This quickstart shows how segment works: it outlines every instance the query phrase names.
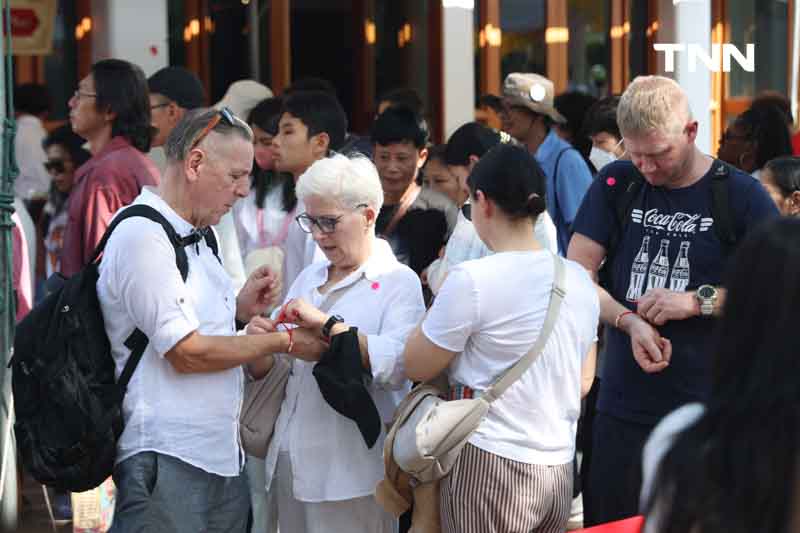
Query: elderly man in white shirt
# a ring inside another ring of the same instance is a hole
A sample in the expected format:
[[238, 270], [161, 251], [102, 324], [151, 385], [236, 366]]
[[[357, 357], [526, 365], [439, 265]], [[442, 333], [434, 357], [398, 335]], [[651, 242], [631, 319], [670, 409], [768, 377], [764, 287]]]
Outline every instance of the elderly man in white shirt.
[[[276, 491], [280, 533], [385, 533], [397, 531], [397, 521], [377, 505], [372, 493], [383, 476], [382, 448], [385, 435], [384, 423], [390, 421], [399, 399], [411, 387], [403, 368], [402, 353], [406, 338], [425, 313], [420, 281], [412, 270], [398, 262], [386, 241], [375, 237], [375, 221], [384, 198], [375, 165], [359, 155], [351, 159], [338, 155], [315, 162], [299, 179], [296, 191], [306, 210], [297, 219], [303, 230], [311, 233], [327, 259], [305, 268], [289, 290], [282, 314], [293, 323], [319, 332], [337, 346], [336, 335], [355, 335], [351, 327], [357, 328], [357, 359], [360, 372], [356, 379], [362, 380], [382, 422], [375, 426], [377, 440], [370, 445], [360, 431], [361, 425], [330, 406], [321, 392], [315, 365], [320, 358], [294, 354], [285, 397], [266, 459], [266, 481]], [[271, 321], [254, 319], [250, 327], [270, 331], [275, 327]], [[270, 365], [253, 364], [250, 371], [257, 376], [267, 371]], [[323, 313], [326, 303], [332, 307]]]
[[[278, 292], [274, 280], [265, 268], [254, 273], [237, 297], [223, 267], [203, 238], [185, 248], [188, 262], [188, 276], [184, 282], [176, 265], [175, 249], [160, 224], [138, 216], [122, 221], [109, 239], [99, 269], [97, 292], [119, 375], [131, 352], [123, 342], [138, 327], [150, 340], [129, 384], [123, 406], [125, 427], [119, 442], [114, 478], [118, 489], [113, 531], [245, 532], [249, 505], [248, 486], [241, 475], [244, 457], [239, 442], [239, 416], [243, 391], [243, 365], [289, 349], [308, 357], [318, 356], [324, 347], [317, 335], [301, 328], [292, 332], [253, 336], [236, 336], [235, 322], [246, 321], [264, 310]], [[147, 205], [157, 210], [182, 237], [214, 224], [240, 198], [247, 194], [253, 157], [252, 132], [246, 124], [228, 111], [199, 110], [189, 113], [170, 135], [165, 146], [169, 165], [158, 190], [144, 189], [133, 205]]]

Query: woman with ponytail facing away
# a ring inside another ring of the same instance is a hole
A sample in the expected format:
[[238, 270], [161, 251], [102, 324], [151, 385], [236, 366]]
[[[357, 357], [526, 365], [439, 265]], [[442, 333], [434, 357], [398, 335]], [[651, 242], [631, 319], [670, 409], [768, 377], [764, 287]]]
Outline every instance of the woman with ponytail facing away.
[[[502, 374], [529, 352], [542, 330], [554, 282], [555, 269], [553, 253], [543, 249], [534, 237], [533, 227], [538, 216], [545, 212], [545, 177], [537, 162], [522, 148], [498, 144], [480, 159], [466, 180], [470, 191], [471, 217], [478, 235], [494, 254], [458, 264], [446, 278], [429, 313], [408, 340], [403, 358], [409, 379], [426, 382], [444, 372], [450, 381], [449, 399], [477, 398]], [[492, 405], [440, 487], [442, 531], [464, 533], [490, 531], [517, 532], [564, 532], [572, 498], [572, 464], [582, 385], [582, 365], [593, 348], [599, 313], [598, 297], [588, 273], [576, 263], [564, 260], [566, 293], [552, 331], [539, 357]]]

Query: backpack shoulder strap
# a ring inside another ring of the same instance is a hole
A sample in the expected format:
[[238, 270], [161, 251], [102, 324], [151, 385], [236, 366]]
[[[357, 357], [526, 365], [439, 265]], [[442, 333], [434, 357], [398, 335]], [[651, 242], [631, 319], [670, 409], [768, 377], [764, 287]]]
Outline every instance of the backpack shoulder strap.
[[607, 248], [607, 256], [615, 250], [621, 240], [633, 209], [635, 201], [643, 187], [644, 179], [635, 172], [606, 178], [604, 185], [607, 201], [614, 214], [615, 225], [612, 230]]
[[711, 188], [712, 199], [711, 210], [714, 221], [713, 227], [718, 238], [726, 251], [734, 247], [736, 243], [737, 239], [732, 216], [729, 197], [729, 180], [730, 172], [726, 164], [715, 159], [715, 163], [716, 168], [712, 177]]
[[[188, 258], [184, 248], [185, 244], [174, 228], [159, 211], [150, 206], [142, 204], [136, 204], [127, 207], [112, 221], [94, 252], [90, 264], [94, 264], [104, 249], [110, 236], [114, 230], [123, 220], [134, 217], [143, 217], [160, 224], [167, 235], [174, 248], [176, 256], [176, 264], [183, 280], [187, 280], [188, 272]], [[147, 346], [149, 339], [140, 329], [136, 327], [123, 344], [132, 351], [117, 382], [118, 392], [122, 399], [132, 376]], [[213, 232], [209, 231], [206, 235], [206, 241], [214, 252], [216, 257], [216, 240], [213, 236]], [[212, 235], [210, 242], [208, 235]]]
[[176, 256], [176, 263], [184, 282], [188, 275], [188, 261], [181, 238], [170, 223], [166, 219], [163, 215], [154, 208], [150, 206], [142, 204], [136, 204], [127, 207], [122, 211], [115, 218], [106, 230], [100, 242], [97, 246], [89, 263], [95, 263], [103, 251], [110, 237], [114, 230], [123, 220], [134, 217], [143, 217], [160, 224], [167, 235], [175, 250]]
[[553, 174], [553, 185], [554, 205], [554, 209], [553, 211], [556, 215], [556, 217], [561, 217], [560, 212], [561, 213], [559, 204], [557, 187], [558, 177], [558, 172], [560, 161], [565, 152], [572, 150], [578, 151], [574, 147], [570, 146], [561, 149], [556, 158]]

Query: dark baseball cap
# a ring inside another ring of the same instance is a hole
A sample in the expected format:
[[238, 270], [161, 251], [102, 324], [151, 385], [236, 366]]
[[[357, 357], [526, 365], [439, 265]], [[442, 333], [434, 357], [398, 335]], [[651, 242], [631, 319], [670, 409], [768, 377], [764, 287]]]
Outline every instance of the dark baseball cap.
[[173, 101], [179, 106], [187, 110], [206, 106], [206, 95], [202, 84], [196, 75], [184, 67], [170, 66], [159, 70], [148, 79], [148, 85], [150, 92], [160, 94]]
[[499, 133], [488, 127], [476, 122], [471, 122], [461, 126], [453, 132], [448, 141], [446, 146], [444, 160], [447, 165], [457, 165], [464, 166], [469, 164], [469, 157], [473, 155], [479, 158], [483, 156], [487, 151], [501, 142], [501, 137]]

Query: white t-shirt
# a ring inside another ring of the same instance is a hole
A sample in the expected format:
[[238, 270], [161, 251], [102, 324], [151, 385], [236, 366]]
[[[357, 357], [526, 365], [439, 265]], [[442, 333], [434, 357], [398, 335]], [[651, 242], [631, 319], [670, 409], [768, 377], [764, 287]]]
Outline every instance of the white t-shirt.
[[[448, 371], [451, 384], [459, 383], [480, 391], [487, 389], [496, 378], [526, 354], [538, 337], [548, 308], [554, 273], [551, 251], [505, 252], [462, 263], [450, 272], [422, 326], [422, 331], [430, 341], [444, 349], [459, 353], [450, 364]], [[555, 327], [542, 353], [528, 370], [495, 402], [469, 442], [484, 450], [509, 459], [530, 464], [555, 465], [573, 461], [576, 425], [580, 410], [581, 366], [596, 336], [599, 314], [599, 302], [596, 290], [586, 271], [575, 262], [564, 260], [566, 293]]]

